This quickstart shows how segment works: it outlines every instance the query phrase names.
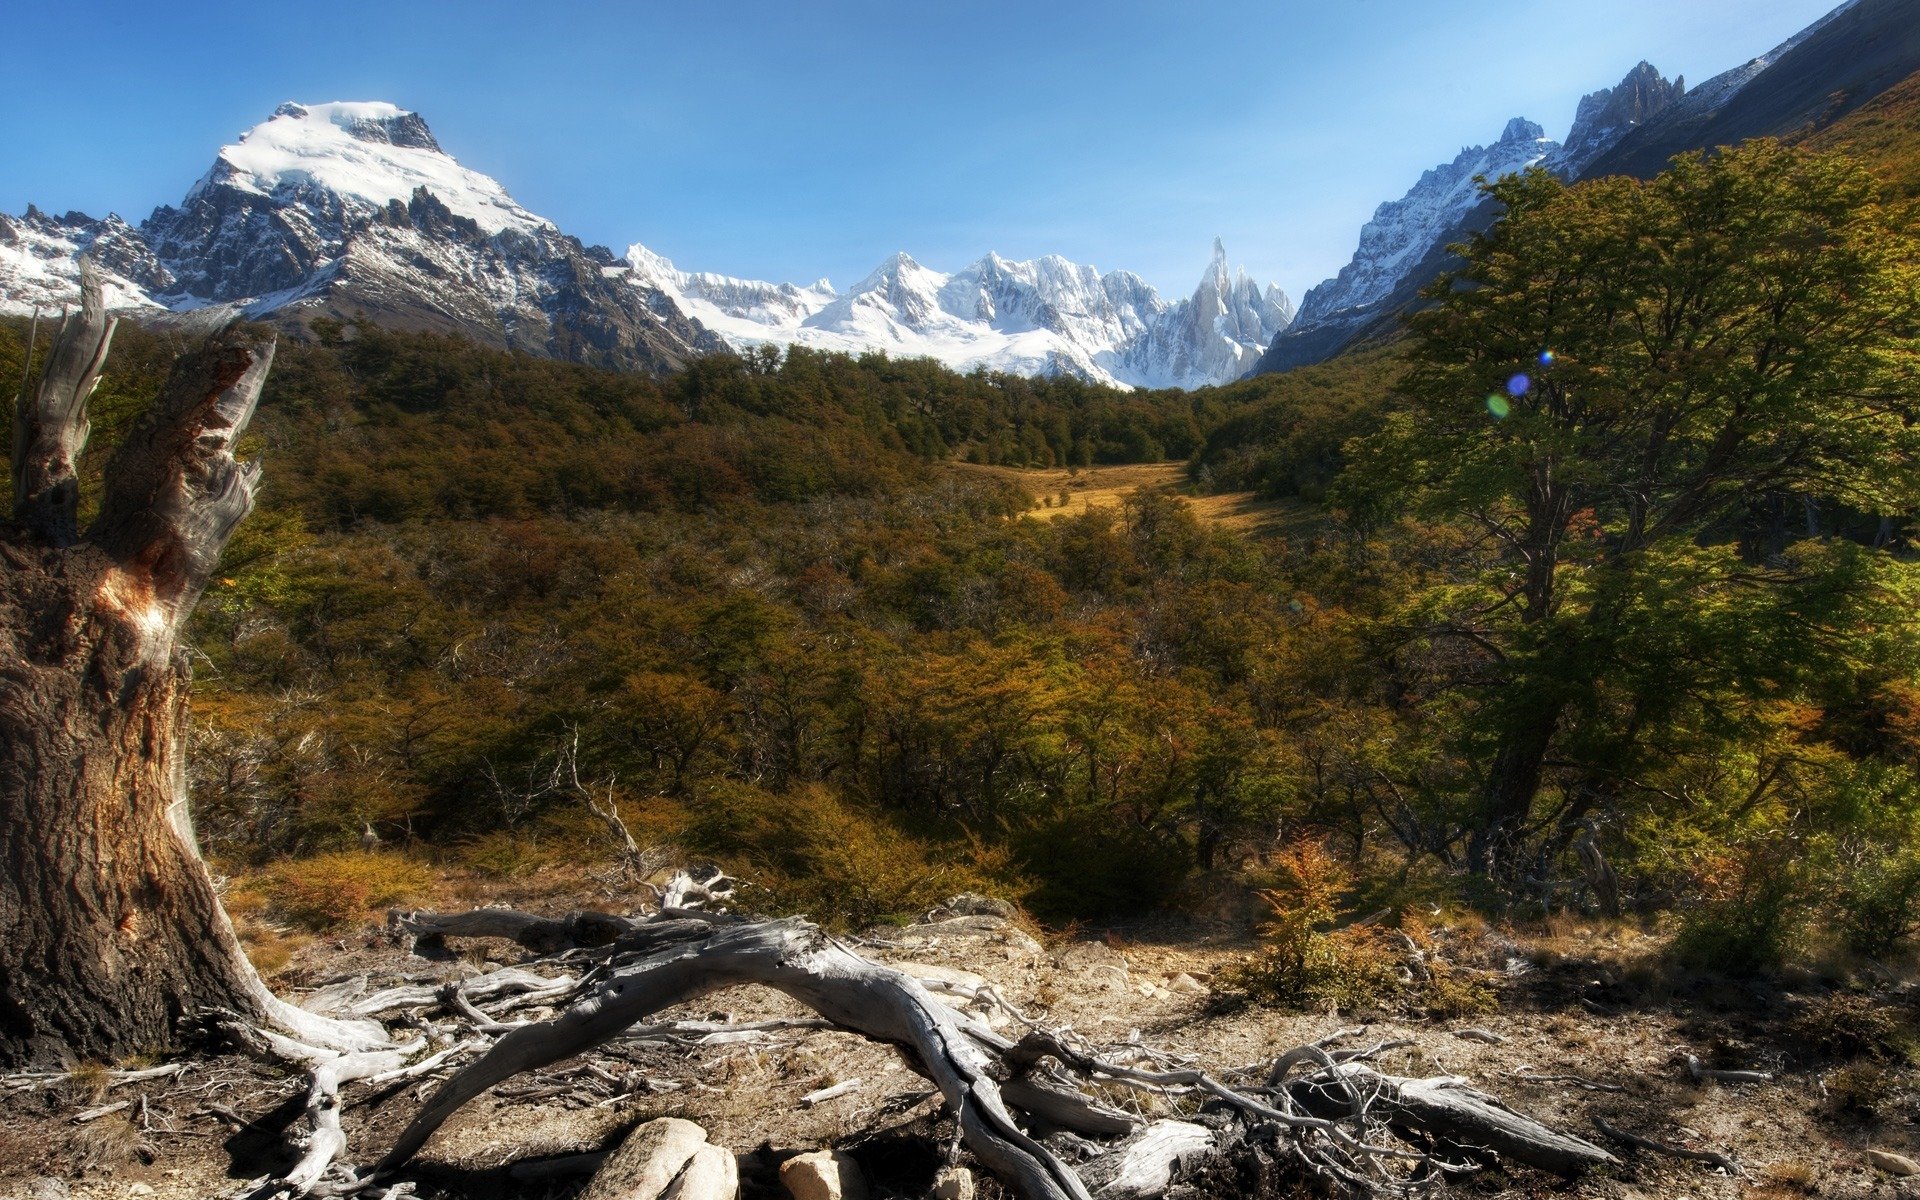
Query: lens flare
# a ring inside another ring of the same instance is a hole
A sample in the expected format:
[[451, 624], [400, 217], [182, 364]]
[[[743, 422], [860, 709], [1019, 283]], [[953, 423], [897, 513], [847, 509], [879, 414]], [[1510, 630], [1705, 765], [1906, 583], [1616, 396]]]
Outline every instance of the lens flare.
[[1505, 419], [1510, 414], [1510, 404], [1507, 398], [1497, 393], [1492, 393], [1486, 399], [1486, 407], [1490, 414], [1497, 420]]
[[1531, 389], [1531, 379], [1526, 373], [1517, 373], [1506, 382], [1506, 390], [1512, 397], [1519, 397], [1524, 395]]
[[1555, 353], [1551, 350], [1542, 350], [1538, 356], [1538, 362], [1541, 367], [1545, 368], [1549, 368], [1553, 366], [1555, 361]]

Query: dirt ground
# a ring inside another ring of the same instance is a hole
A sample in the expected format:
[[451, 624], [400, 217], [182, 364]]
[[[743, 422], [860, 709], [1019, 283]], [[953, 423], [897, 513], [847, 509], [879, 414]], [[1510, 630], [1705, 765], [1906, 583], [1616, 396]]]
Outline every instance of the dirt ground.
[[[1454, 964], [1493, 983], [1500, 1011], [1447, 1021], [1407, 1012], [1304, 1013], [1249, 1006], [1214, 985], [1217, 973], [1252, 947], [1246, 922], [1165, 916], [1137, 925], [1057, 937], [986, 917], [874, 930], [850, 943], [875, 958], [983, 976], [1025, 1012], [1107, 1044], [1139, 1039], [1220, 1068], [1254, 1063], [1342, 1028], [1362, 1028], [1352, 1044], [1403, 1038], [1415, 1043], [1380, 1060], [1389, 1074], [1457, 1074], [1551, 1126], [1593, 1137], [1592, 1117], [1660, 1141], [1732, 1155], [1745, 1178], [1691, 1162], [1624, 1150], [1622, 1166], [1569, 1183], [1527, 1172], [1491, 1170], [1451, 1187], [1478, 1196], [1636, 1198], [1920, 1195], [1920, 1179], [1896, 1179], [1869, 1164], [1867, 1149], [1920, 1155], [1914, 1071], [1833, 1059], [1795, 1041], [1791, 1019], [1821, 992], [1664, 975], [1643, 969], [1649, 940], [1628, 927], [1568, 924], [1524, 931], [1475, 930]], [[893, 1050], [828, 1030], [782, 1033], [773, 1045], [670, 1049], [618, 1046], [503, 1085], [458, 1114], [417, 1160], [418, 1195], [439, 1200], [571, 1197], [584, 1178], [516, 1179], [514, 1163], [606, 1148], [637, 1122], [666, 1114], [692, 1118], [741, 1157], [745, 1196], [779, 1196], [773, 1168], [781, 1155], [832, 1145], [850, 1150], [869, 1171], [879, 1196], [922, 1196], [950, 1131], [936, 1098]], [[48, 1082], [0, 1076], [0, 1198], [230, 1196], [287, 1162], [282, 1133], [298, 1119], [303, 1090], [297, 1077], [232, 1054], [191, 1056], [178, 1076], [111, 1088], [93, 1069]], [[355, 934], [305, 945], [275, 983], [294, 1000], [325, 984], [365, 976], [372, 989], [427, 969], [448, 980], [526, 957], [508, 943], [470, 942], [439, 963], [414, 957], [372, 924]], [[356, 1161], [371, 1161], [400, 1130], [431, 1084], [349, 1091], [345, 1122]], [[731, 989], [662, 1016], [701, 1019], [802, 1015], [794, 1003], [764, 989]], [[1695, 1082], [1684, 1066], [1688, 1051], [1713, 1064], [1775, 1072], [1761, 1083]], [[586, 898], [532, 879], [523, 906], [556, 912]], [[1876, 1082], [1871, 1114], [1854, 1110], [1862, 1072]], [[1617, 1092], [1528, 1078], [1572, 1074]], [[853, 1086], [810, 1106], [802, 1097], [841, 1083]], [[1906, 987], [1888, 987], [1878, 1003], [1908, 1005]], [[1506, 1039], [1494, 1045], [1459, 1035], [1470, 1026]]]

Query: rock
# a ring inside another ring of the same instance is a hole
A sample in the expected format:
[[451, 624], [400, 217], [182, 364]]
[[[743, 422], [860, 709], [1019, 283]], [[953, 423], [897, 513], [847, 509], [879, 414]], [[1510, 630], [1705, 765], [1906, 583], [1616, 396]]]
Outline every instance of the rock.
[[1185, 973], [1178, 973], [1168, 982], [1168, 989], [1174, 993], [1183, 994], [1200, 994], [1206, 992], [1207, 988], [1192, 976]]
[[706, 1143], [698, 1148], [683, 1170], [662, 1196], [661, 1200], [734, 1200], [739, 1190], [738, 1168], [734, 1155], [721, 1147]]
[[68, 1200], [71, 1194], [69, 1187], [64, 1181], [53, 1177], [41, 1176], [30, 1181], [27, 1186], [28, 1200]]
[[600, 1167], [579, 1200], [660, 1200], [707, 1141], [705, 1131], [695, 1123], [677, 1118], [661, 1118], [638, 1125], [601, 1168]]
[[795, 1157], [782, 1164], [780, 1170], [781, 1183], [794, 1200], [868, 1200], [868, 1191], [864, 1175], [851, 1157], [839, 1151], [823, 1150]]
[[1870, 1164], [1884, 1173], [1897, 1176], [1907, 1176], [1920, 1175], [1920, 1162], [1906, 1156], [1886, 1151], [1869, 1149], [1865, 1152], [1865, 1156]]
[[964, 1168], [956, 1167], [943, 1172], [937, 1180], [930, 1194], [932, 1200], [974, 1200], [975, 1192], [975, 1184], [971, 1172]]
[[130, 1185], [128, 1189], [128, 1196], [151, 1196], [155, 1194], [155, 1190], [151, 1185], [141, 1182], [137, 1182]]
[[1015, 909], [1009, 902], [977, 893], [962, 893], [949, 898], [936, 910], [952, 916], [986, 916], [1010, 919], [1015, 916]]

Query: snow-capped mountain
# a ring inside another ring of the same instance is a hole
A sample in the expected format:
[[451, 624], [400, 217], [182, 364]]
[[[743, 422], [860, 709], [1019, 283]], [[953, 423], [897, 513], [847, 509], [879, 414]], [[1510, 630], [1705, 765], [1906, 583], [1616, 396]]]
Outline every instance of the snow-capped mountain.
[[123, 307], [180, 310], [225, 306], [252, 316], [294, 321], [362, 315], [395, 327], [456, 332], [487, 344], [612, 366], [669, 369], [721, 343], [691, 322], [662, 294], [607, 274], [617, 263], [607, 251], [588, 248], [514, 202], [499, 182], [461, 166], [441, 149], [421, 117], [387, 103], [283, 104], [270, 118], [225, 147], [178, 207], [158, 208], [136, 231], [114, 216], [98, 223], [75, 213], [55, 221], [36, 213], [0, 224], [0, 312], [70, 300], [81, 252], [108, 268], [114, 297]]
[[1355, 255], [1333, 278], [1310, 289], [1303, 298], [1297, 324], [1309, 328], [1373, 304], [1387, 296], [1443, 235], [1456, 228], [1461, 217], [1481, 201], [1477, 177], [1494, 179], [1523, 170], [1560, 149], [1536, 123], [1517, 117], [1509, 121], [1500, 138], [1490, 145], [1466, 147], [1450, 162], [1428, 169], [1402, 198], [1381, 204], [1362, 230]]
[[[1689, 90], [1682, 79], [1668, 81], [1642, 61], [1615, 87], [1590, 94], [1580, 101], [1567, 141], [1540, 160], [1541, 165], [1572, 181], [1621, 173], [1647, 179], [1665, 168], [1672, 155], [1768, 136], [1790, 136], [1838, 119], [1920, 69], [1920, 0], [1847, 0], [1778, 46]], [[1269, 347], [1255, 371], [1281, 370], [1326, 359], [1360, 339], [1388, 329], [1424, 283], [1446, 268], [1445, 246], [1490, 223], [1494, 212], [1470, 191], [1432, 207], [1448, 219], [1434, 222], [1424, 250], [1413, 251], [1375, 230], [1387, 205], [1363, 234], [1359, 252], [1338, 277], [1307, 292], [1299, 319]], [[1428, 183], [1425, 178], [1401, 203], [1414, 199]]]
[[991, 255], [949, 276], [898, 254], [843, 296], [823, 280], [804, 287], [683, 271], [637, 244], [624, 261], [582, 243], [515, 202], [500, 182], [462, 166], [443, 150], [420, 115], [384, 102], [287, 104], [221, 151], [178, 206], [162, 206], [137, 228], [116, 217], [0, 215], [0, 312], [20, 313], [73, 301], [83, 254], [104, 271], [111, 305], [158, 314], [215, 307], [292, 323], [363, 316], [389, 326], [457, 333], [490, 344], [612, 366], [671, 369], [696, 353], [767, 342], [938, 359], [958, 368], [1072, 376], [1134, 386], [1202, 386], [1242, 375], [1293, 314], [1285, 294], [1229, 272], [1221, 249], [1191, 298], [1169, 303], [1131, 272], [1102, 273], [1055, 256], [1017, 263]]
[[24, 313], [38, 307], [50, 310], [78, 301], [81, 254], [89, 254], [101, 273], [105, 300], [112, 309], [164, 311], [152, 295], [174, 286], [174, 276], [160, 263], [138, 231], [113, 214], [100, 221], [76, 212], [53, 218], [30, 204], [22, 217], [0, 213], [0, 313]]
[[1382, 204], [1362, 230], [1355, 255], [1335, 276], [1306, 292], [1297, 318], [1259, 360], [1254, 372], [1281, 370], [1331, 357], [1382, 314], [1408, 302], [1408, 289], [1432, 277], [1434, 256], [1461, 237], [1484, 201], [1477, 178], [1496, 179], [1536, 164], [1571, 179], [1636, 129], [1674, 109], [1686, 95], [1684, 80], [1669, 81], [1643, 60], [1617, 86], [1585, 95], [1579, 104], [1565, 145], [1547, 138], [1540, 125], [1521, 117], [1511, 119], [1495, 143], [1463, 149], [1452, 161], [1429, 169], [1402, 198]]
[[1102, 272], [1055, 256], [1016, 262], [991, 254], [950, 275], [931, 269], [899, 252], [842, 295], [823, 279], [805, 288], [681, 271], [642, 245], [629, 248], [633, 282], [662, 290], [690, 315], [737, 347], [769, 343], [857, 353], [879, 351], [898, 356], [931, 357], [962, 371], [978, 367], [1021, 374], [1068, 374], [1094, 381], [1141, 387], [1197, 387], [1229, 381], [1246, 372], [1267, 343], [1292, 319], [1292, 305], [1276, 286], [1263, 291], [1243, 272], [1230, 274], [1223, 247], [1216, 241], [1213, 260], [1192, 297], [1169, 304], [1142, 278], [1126, 271]]

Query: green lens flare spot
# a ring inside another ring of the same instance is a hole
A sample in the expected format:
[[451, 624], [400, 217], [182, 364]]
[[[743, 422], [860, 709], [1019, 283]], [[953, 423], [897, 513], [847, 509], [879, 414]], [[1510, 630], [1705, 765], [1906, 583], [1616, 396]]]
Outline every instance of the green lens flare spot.
[[1504, 419], [1510, 414], [1511, 406], [1508, 397], [1494, 392], [1486, 397], [1486, 405], [1488, 412], [1496, 419]]

